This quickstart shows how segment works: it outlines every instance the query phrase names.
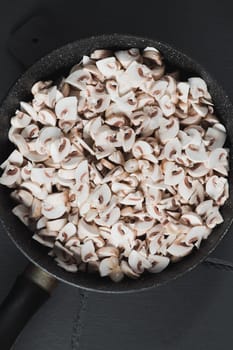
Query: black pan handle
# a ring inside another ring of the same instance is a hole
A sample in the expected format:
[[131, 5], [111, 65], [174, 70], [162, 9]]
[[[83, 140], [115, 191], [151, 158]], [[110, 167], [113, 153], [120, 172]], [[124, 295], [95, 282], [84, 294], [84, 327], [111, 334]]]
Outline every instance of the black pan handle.
[[23, 274], [17, 278], [10, 292], [0, 307], [0, 350], [8, 350], [11, 348], [21, 331], [29, 320], [36, 312], [39, 308], [49, 297], [57, 282], [56, 279], [34, 265], [30, 264]]

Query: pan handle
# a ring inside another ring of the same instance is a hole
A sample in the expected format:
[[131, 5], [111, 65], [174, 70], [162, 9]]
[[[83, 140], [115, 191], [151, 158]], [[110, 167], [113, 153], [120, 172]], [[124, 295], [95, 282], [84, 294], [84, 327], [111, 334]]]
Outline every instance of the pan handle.
[[0, 306], [0, 346], [1, 350], [9, 350], [24, 327], [29, 320], [36, 312], [39, 308], [49, 297], [52, 291], [57, 284], [57, 280], [39, 268], [31, 264], [30, 264], [24, 272], [24, 273], [17, 278], [9, 294]]

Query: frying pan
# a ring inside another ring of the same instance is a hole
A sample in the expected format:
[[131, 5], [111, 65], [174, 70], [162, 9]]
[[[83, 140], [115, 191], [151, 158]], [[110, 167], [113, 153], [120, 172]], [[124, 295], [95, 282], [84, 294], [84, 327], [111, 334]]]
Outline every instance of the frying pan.
[[[207, 240], [203, 241], [200, 248], [179, 262], [172, 264], [160, 274], [146, 274], [136, 280], [125, 279], [117, 284], [106, 278], [101, 278], [96, 274], [88, 274], [84, 272], [70, 273], [57, 266], [55, 261], [48, 254], [48, 249], [31, 239], [31, 233], [11, 212], [13, 204], [9, 196], [9, 190], [0, 187], [0, 221], [5, 231], [20, 251], [27, 257], [31, 264], [23, 274], [19, 276], [9, 295], [0, 307], [0, 339], [1, 349], [9, 349], [25, 324], [43, 302], [47, 299], [55, 285], [57, 280], [59, 280], [84, 290], [107, 293], [132, 293], [151, 289], [173, 280], [196, 267], [212, 252], [229, 229], [233, 218], [232, 212], [233, 198], [232, 186], [233, 176], [231, 176], [232, 168], [232, 152], [230, 154], [230, 195], [222, 210], [224, 222], [216, 227]], [[217, 115], [226, 127], [228, 136], [227, 145], [232, 150], [233, 130], [233, 106], [222, 89], [203, 67], [187, 56], [168, 45], [153, 39], [118, 34], [98, 36], [80, 40], [59, 48], [41, 59], [23, 74], [9, 91], [0, 108], [0, 163], [5, 159], [13, 148], [8, 139], [8, 131], [10, 123], [10, 118], [18, 107], [21, 100], [27, 100], [31, 99], [30, 90], [33, 83], [39, 80], [56, 80], [68, 73], [70, 68], [79, 61], [83, 55], [87, 55], [97, 48], [125, 49], [133, 47], [142, 48], [148, 46], [153, 46], [159, 49], [165, 58], [165, 62], [168, 67], [178, 68], [182, 73], [182, 79], [191, 76], [200, 76], [206, 81], [214, 102]]]

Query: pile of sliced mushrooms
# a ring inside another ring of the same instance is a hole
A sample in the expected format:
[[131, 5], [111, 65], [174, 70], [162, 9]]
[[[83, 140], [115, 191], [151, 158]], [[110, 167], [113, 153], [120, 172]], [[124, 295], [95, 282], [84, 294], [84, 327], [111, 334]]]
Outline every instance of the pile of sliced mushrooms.
[[202, 240], [207, 238], [215, 226], [224, 221], [219, 210], [228, 197], [228, 149], [223, 148], [226, 137], [226, 130], [214, 113], [213, 103], [204, 80], [198, 77], [191, 77], [185, 81], [180, 81], [178, 71], [167, 72], [162, 56], [156, 48], [148, 47], [141, 51], [135, 48], [113, 52], [109, 50], [96, 50], [72, 68], [70, 75], [54, 85], [52, 81], [39, 81], [32, 86], [33, 99], [29, 102], [21, 102], [20, 108], [11, 119], [11, 126], [8, 139], [15, 144], [16, 148], [1, 166], [3, 170], [0, 183], [14, 189], [10, 196], [19, 203], [13, 210], [14, 214], [33, 231], [32, 238], [50, 249], [49, 253], [62, 268], [74, 273], [78, 271], [97, 272], [102, 276], [108, 276], [117, 283], [125, 276], [136, 279], [145, 271], [158, 274], [171, 263], [179, 260], [199, 248]]

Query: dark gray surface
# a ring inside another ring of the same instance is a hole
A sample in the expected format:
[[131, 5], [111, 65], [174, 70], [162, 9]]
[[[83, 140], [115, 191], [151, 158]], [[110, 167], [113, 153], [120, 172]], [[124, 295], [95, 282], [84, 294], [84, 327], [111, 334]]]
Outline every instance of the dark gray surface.
[[[212, 269], [203, 266], [172, 284], [160, 288], [152, 292], [129, 296], [107, 296], [90, 294], [86, 303], [86, 312], [82, 313], [82, 327], [79, 347], [77, 320], [80, 306], [78, 290], [61, 284], [52, 298], [39, 312], [27, 327], [15, 346], [15, 350], [67, 350], [71, 349], [94, 350], [110, 349], [135, 350], [143, 349], [176, 350], [209, 350], [230, 349], [233, 342], [232, 326], [233, 322], [232, 294], [233, 288], [233, 274]], [[153, 11], [149, 2], [144, 2], [133, 9], [132, 1], [129, 10], [123, 1], [116, 3], [104, 1], [96, 2], [92, 5], [75, 1], [38, 1], [21, 0], [20, 3], [12, 0], [0, 5], [0, 36], [1, 42], [0, 57], [1, 67], [0, 92], [1, 98], [22, 70], [22, 64], [17, 62], [7, 51], [7, 46], [11, 45], [11, 51], [24, 63], [27, 55], [27, 63], [33, 61], [36, 57], [57, 45], [86, 35], [107, 32], [127, 32], [154, 36], [157, 39], [169, 42], [198, 60], [216, 77], [233, 101], [233, 87], [232, 83], [233, 71], [233, 16], [229, 1], [179, 1], [179, 7], [175, 2], [155, 3]], [[0, 300], [4, 297], [16, 276], [27, 263], [0, 229]], [[31, 15], [41, 12], [55, 17], [51, 26], [56, 26], [56, 40], [49, 35], [47, 40], [34, 43], [29, 40], [29, 32], [32, 40], [38, 33], [36, 20], [30, 28], [24, 27], [21, 38], [10, 37], [10, 32], [24, 22]], [[233, 261], [232, 247], [233, 238], [230, 232], [213, 255]], [[64, 11], [64, 4], [70, 4]], [[39, 49], [32, 45], [40, 45]], [[24, 40], [27, 32], [28, 38]]]

